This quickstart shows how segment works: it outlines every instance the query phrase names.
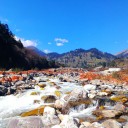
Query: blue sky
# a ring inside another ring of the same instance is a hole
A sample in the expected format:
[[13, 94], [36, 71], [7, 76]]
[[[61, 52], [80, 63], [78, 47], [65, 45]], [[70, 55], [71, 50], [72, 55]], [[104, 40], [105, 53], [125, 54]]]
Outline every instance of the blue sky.
[[23, 42], [25, 46], [33, 45], [40, 49], [46, 52], [56, 52], [61, 53], [65, 52], [79, 48], [89, 49], [90, 48], [97, 48], [102, 51], [107, 52], [114, 54], [118, 52], [128, 48], [128, 0], [0, 0], [0, 19], [3, 23], [7, 23], [14, 34], [15, 34], [16, 38], [20, 38]]

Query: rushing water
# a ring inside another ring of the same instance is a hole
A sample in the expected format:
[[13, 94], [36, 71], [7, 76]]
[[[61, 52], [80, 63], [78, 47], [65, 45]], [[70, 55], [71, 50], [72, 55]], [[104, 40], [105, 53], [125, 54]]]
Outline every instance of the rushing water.
[[[49, 82], [44, 82], [47, 86], [43, 89], [45, 90], [40, 89], [40, 87], [36, 86], [35, 85], [35, 89], [33, 89], [27, 90], [22, 93], [16, 95], [12, 95], [4, 96], [0, 97], [0, 127], [3, 128], [6, 123], [10, 118], [20, 116], [21, 113], [32, 110], [42, 105], [46, 105], [48, 103], [44, 103], [43, 99], [42, 101], [41, 98], [42, 96], [51, 95], [55, 95], [55, 91], [58, 90], [56, 87], [50, 85], [50, 82], [55, 82], [57, 86], [61, 86], [60, 87], [59, 91], [62, 93], [63, 96], [66, 92], [69, 92], [73, 90], [75, 88], [80, 88], [80, 86], [75, 83], [65, 82], [61, 82], [57, 79], [49, 79]], [[32, 92], [37, 92], [37, 95], [31, 95]], [[35, 100], [39, 100], [41, 102], [37, 103], [34, 103]]]
[[[11, 118], [16, 117], [18, 118], [23, 113], [34, 109], [39, 107], [43, 105], [49, 105], [54, 103], [44, 103], [44, 100], [42, 100], [43, 95], [44, 96], [51, 95], [56, 96], [55, 93], [55, 91], [59, 91], [61, 93], [61, 97], [63, 100], [63, 98], [66, 94], [70, 92], [76, 88], [82, 88], [86, 90], [87, 91], [93, 88], [95, 88], [95, 86], [89, 85], [83, 88], [83, 87], [76, 83], [66, 82], [60, 82], [59, 79], [53, 78], [54, 79], [50, 79], [46, 82], [42, 82], [47, 85], [43, 89], [43, 91], [39, 86], [35, 86], [35, 89], [30, 89], [16, 95], [12, 95], [4, 96], [0, 97], [0, 128], [6, 128], [6, 126], [8, 122]], [[82, 104], [75, 107], [75, 108], [73, 107], [69, 109], [69, 115], [73, 117], [80, 118], [84, 118], [93, 116], [92, 115], [92, 111], [96, 109], [96, 105], [87, 107], [86, 108], [84, 104]], [[55, 84], [60, 87], [57, 90], [56, 86], [53, 86], [52, 83], [56, 83]], [[37, 94], [35, 95], [31, 95], [33, 92]], [[33, 101], [41, 101], [37, 103], [36, 103]], [[36, 79], [38, 79], [37, 77]], [[45, 79], [47, 79], [46, 77]]]

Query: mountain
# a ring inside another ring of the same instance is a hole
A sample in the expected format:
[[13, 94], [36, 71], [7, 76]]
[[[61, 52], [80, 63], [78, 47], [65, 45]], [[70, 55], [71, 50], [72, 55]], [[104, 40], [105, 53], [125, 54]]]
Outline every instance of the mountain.
[[2, 24], [0, 21], [0, 69], [5, 68], [3, 69], [18, 68], [25, 69], [25, 70], [37, 68], [40, 69], [45, 68], [56, 67], [55, 62], [53, 61], [47, 61], [47, 59], [36, 54], [33, 50], [29, 50], [23, 46], [22, 42], [20, 40], [18, 41], [16, 40], [14, 35], [13, 34], [9, 29], [8, 25], [6, 24]]
[[53, 53], [49, 53], [45, 56], [50, 60], [55, 60], [57, 58], [61, 57], [63, 55], [55, 52], [51, 52]]
[[60, 64], [64, 64], [65, 66], [76, 67], [83, 67], [83, 68], [87, 67], [91, 67], [101, 65], [110, 61], [111, 61], [116, 58], [114, 55], [104, 52], [102, 52], [95, 48], [92, 48], [88, 50], [86, 50], [79, 48], [81, 49], [76, 49], [76, 50], [61, 54], [55, 53], [53, 53], [47, 54], [47, 58], [50, 60], [54, 60], [60, 63]]
[[27, 49], [32, 51], [33, 53], [37, 54], [42, 57], [45, 57], [46, 55], [46, 54], [37, 48], [33, 46], [30, 46], [26, 47]]
[[128, 58], [128, 49], [125, 50], [116, 54], [117, 57], [122, 58]]

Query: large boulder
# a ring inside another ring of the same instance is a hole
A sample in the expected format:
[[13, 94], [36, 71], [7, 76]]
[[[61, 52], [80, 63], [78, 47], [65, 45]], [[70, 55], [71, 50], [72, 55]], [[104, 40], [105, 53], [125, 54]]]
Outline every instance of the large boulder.
[[108, 118], [112, 118], [121, 114], [121, 112], [116, 110], [102, 110], [98, 109], [98, 110], [93, 111], [93, 114], [97, 116], [97, 117]]
[[88, 98], [87, 93], [83, 88], [78, 88], [80, 89], [77, 88], [75, 89], [69, 94], [64, 98], [65, 100], [66, 101], [70, 104], [72, 105], [82, 101], [84, 102], [85, 101], [86, 102]]
[[71, 92], [71, 93], [67, 95], [63, 98], [62, 98], [59, 100], [55, 102], [55, 107], [60, 109], [63, 111], [60, 111], [64, 114], [67, 114], [68, 113], [70, 108], [81, 105], [82, 104], [86, 105], [87, 107], [90, 103], [91, 105], [91, 99], [89, 99], [87, 93], [84, 89], [80, 88], [79, 89], [77, 88], [75, 89]]
[[108, 128], [122, 128], [122, 125], [115, 120], [111, 119], [104, 121], [102, 124], [103, 127]]
[[45, 107], [44, 112], [42, 119], [42, 121], [44, 125], [45, 128], [51, 128], [52, 126], [60, 124], [60, 119], [55, 115], [56, 113], [55, 109], [51, 107]]
[[[61, 115], [61, 117], [60, 117], [62, 122], [61, 122], [59, 126], [61, 127], [59, 128], [71, 128], [69, 127], [74, 128], [78, 128], [80, 126], [78, 120], [74, 118], [69, 116], [70, 115]], [[62, 118], [62, 116], [63, 116], [63, 117]]]
[[57, 99], [58, 98], [54, 95], [45, 95], [40, 98], [45, 101], [43, 102], [45, 103], [55, 103], [55, 102]]
[[125, 112], [126, 107], [120, 102], [118, 102], [114, 107], [114, 109], [118, 111]]
[[41, 118], [42, 117], [37, 116], [39, 117], [35, 116], [29, 116], [31, 117], [17, 118], [12, 118], [9, 122], [6, 128], [44, 128], [43, 125]]
[[21, 86], [26, 83], [23, 81], [17, 81], [15, 84], [16, 87]]
[[54, 106], [56, 107], [54, 108], [60, 109], [64, 108], [65, 106], [66, 108], [67, 102], [64, 102], [66, 101], [59, 99], [61, 100], [56, 100]]

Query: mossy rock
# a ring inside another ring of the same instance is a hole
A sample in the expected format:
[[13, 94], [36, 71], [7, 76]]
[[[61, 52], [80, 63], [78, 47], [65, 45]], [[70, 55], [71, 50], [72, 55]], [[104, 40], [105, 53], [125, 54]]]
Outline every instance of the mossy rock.
[[46, 87], [46, 84], [42, 83], [38, 83], [38, 85], [41, 89], [42, 88]]
[[43, 114], [45, 106], [40, 106], [42, 107], [39, 107], [30, 111], [22, 113], [21, 116], [22, 117], [33, 116], [37, 115], [35, 116], [42, 115]]
[[123, 118], [120, 118], [115, 120], [119, 122], [119, 123], [123, 123], [127, 122], [127, 120]]
[[112, 100], [117, 102], [121, 102], [124, 103], [128, 101], [128, 97], [127, 97], [124, 95], [118, 95], [120, 96], [116, 96], [109, 98]]
[[45, 90], [45, 89], [41, 87], [40, 90]]
[[38, 104], [42, 101], [38, 100], [34, 100], [34, 104], [38, 103]]
[[46, 96], [42, 96], [41, 99], [44, 100], [48, 97]]
[[57, 90], [53, 93], [58, 97], [62, 96], [61, 95], [61, 92], [58, 90]]
[[57, 84], [54, 82], [48, 82], [52, 85], [55, 86]]
[[106, 108], [104, 106], [100, 106], [99, 108], [100, 110], [104, 110]]
[[41, 99], [44, 100], [44, 103], [55, 103], [56, 99], [57, 100], [55, 96], [53, 95], [45, 95], [47, 96], [42, 96]]
[[64, 93], [66, 94], [70, 94], [72, 92], [70, 91], [68, 92]]
[[105, 118], [101, 115], [99, 115], [98, 117], [97, 115], [96, 121], [99, 121], [104, 119]]
[[31, 92], [30, 96], [31, 95], [38, 95], [38, 93], [36, 92]]
[[101, 118], [102, 116], [102, 120], [104, 118], [113, 118], [121, 115], [122, 113], [120, 111], [112, 110], [102, 110], [98, 109], [94, 111], [93, 112], [93, 116], [94, 114], [97, 118]]
[[93, 102], [89, 99], [84, 99], [86, 100], [81, 100], [77, 101], [73, 102], [75, 101], [70, 101], [69, 103], [72, 107], [83, 104], [88, 105], [89, 105]]

